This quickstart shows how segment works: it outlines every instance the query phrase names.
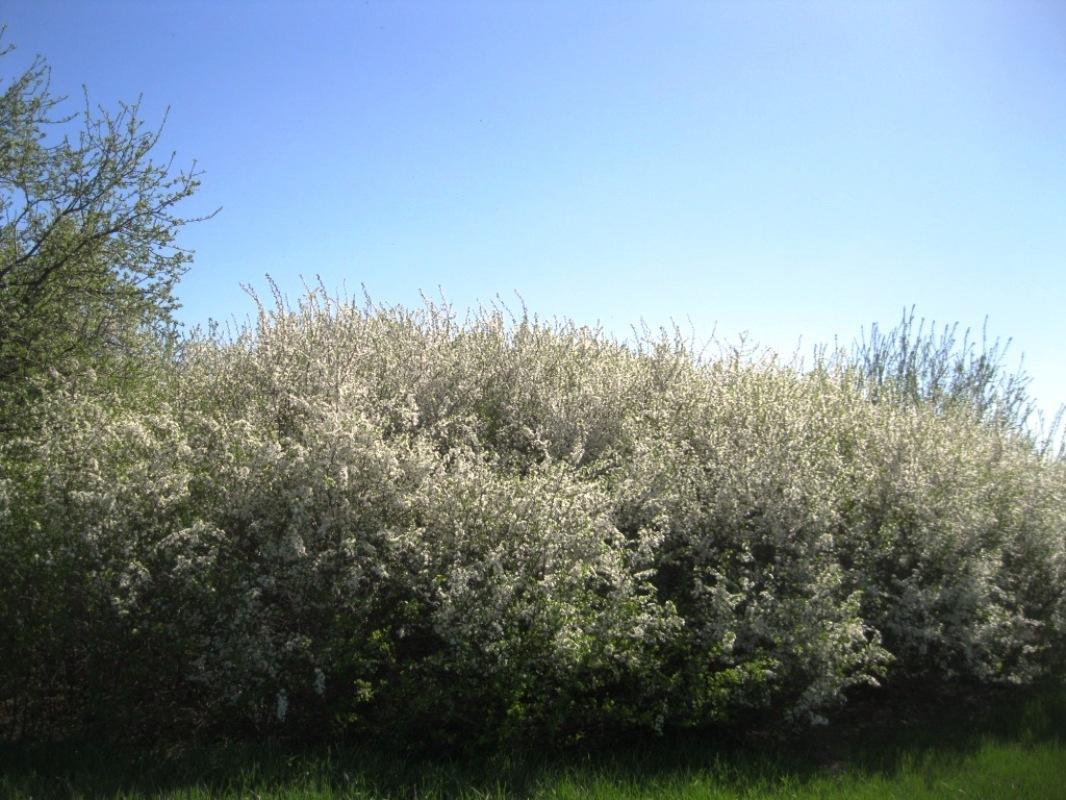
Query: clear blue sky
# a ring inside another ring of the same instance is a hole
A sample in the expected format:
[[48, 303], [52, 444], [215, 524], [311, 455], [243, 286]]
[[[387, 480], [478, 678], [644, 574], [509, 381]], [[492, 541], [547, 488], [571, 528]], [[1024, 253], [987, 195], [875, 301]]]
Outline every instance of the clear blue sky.
[[1014, 337], [1013, 355], [1024, 353], [1036, 396], [1049, 409], [1066, 400], [1062, 352], [1066, 329], [1066, 4], [1059, 2], [814, 2], [810, 3], [528, 2], [74, 2], [1, 0], [0, 15], [18, 52], [4, 60], [5, 77], [38, 52], [52, 63], [54, 89], [77, 96], [82, 83], [105, 106], [142, 94], [149, 121], [171, 107], [164, 145], [206, 170], [203, 188], [188, 213], [224, 207], [214, 220], [187, 230], [183, 242], [197, 251], [197, 262], [178, 288], [189, 324], [248, 313], [241, 282], [263, 287], [267, 272], [295, 294], [301, 275], [368, 291], [379, 301], [411, 304], [438, 287], [459, 307], [519, 292], [533, 312], [597, 322], [622, 336], [640, 318], [655, 326], [673, 320], [730, 338], [741, 332], [785, 353], [839, 336], [848, 342], [874, 320], [889, 326], [913, 303], [921, 316], [979, 328], [986, 315], [993, 336]]

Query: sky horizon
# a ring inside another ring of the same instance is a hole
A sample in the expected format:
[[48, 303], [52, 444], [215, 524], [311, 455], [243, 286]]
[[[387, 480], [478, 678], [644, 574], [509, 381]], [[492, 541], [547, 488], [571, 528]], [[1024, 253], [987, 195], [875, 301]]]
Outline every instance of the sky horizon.
[[518, 296], [540, 317], [562, 316], [625, 337], [632, 324], [669, 325], [734, 341], [740, 334], [783, 354], [856, 338], [873, 323], [890, 329], [912, 305], [918, 317], [972, 329], [1011, 342], [1009, 368], [1023, 355], [1034, 398], [1049, 416], [1066, 400], [1060, 343], [1066, 336], [1066, 6], [1053, 2], [576, 3], [254, 2], [3, 2], [4, 43], [18, 47], [0, 62], [4, 85], [39, 53], [52, 67], [52, 88], [76, 112], [83, 83], [92, 101], [110, 109], [141, 96], [144, 121], [155, 126], [170, 107], [158, 154], [204, 170], [202, 188], [182, 210], [191, 217], [222, 207], [215, 219], [186, 227], [179, 243], [196, 251], [196, 260], [177, 288], [180, 320], [190, 326], [252, 313], [242, 283], [266, 293], [268, 273], [290, 297], [300, 294], [301, 278], [360, 294], [362, 284], [379, 303], [413, 305], [441, 290], [458, 309]]

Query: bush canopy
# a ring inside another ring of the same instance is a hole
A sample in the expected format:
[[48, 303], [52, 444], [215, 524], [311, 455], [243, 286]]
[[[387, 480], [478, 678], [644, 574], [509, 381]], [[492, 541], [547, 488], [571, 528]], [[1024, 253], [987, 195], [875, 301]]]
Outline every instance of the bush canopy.
[[[446, 307], [386, 308], [333, 299], [316, 290], [292, 308], [279, 299], [243, 331], [192, 335], [134, 391], [80, 377], [45, 394], [24, 434], [0, 441], [0, 546], [6, 570], [0, 589], [0, 723], [12, 738], [91, 732], [167, 737], [207, 730], [328, 736], [351, 731], [398, 741], [413, 737], [456, 743], [523, 735], [579, 736], [592, 731], [703, 726], [757, 719], [800, 725], [821, 721], [856, 687], [910, 680], [1025, 682], [1061, 666], [1066, 638], [1066, 464], [1007, 414], [989, 414], [983, 390], [946, 402], [941, 394], [889, 391], [885, 372], [869, 373], [859, 351], [824, 356], [806, 369], [729, 350], [708, 358], [669, 332], [627, 346], [588, 328], [490, 309], [461, 322]], [[996, 372], [970, 375], [995, 389]]]

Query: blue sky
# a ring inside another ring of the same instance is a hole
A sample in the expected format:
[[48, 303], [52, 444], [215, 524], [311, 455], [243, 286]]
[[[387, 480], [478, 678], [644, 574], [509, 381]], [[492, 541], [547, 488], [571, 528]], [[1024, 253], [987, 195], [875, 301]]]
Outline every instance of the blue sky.
[[848, 342], [872, 322], [890, 325], [912, 304], [920, 316], [979, 328], [987, 316], [991, 335], [1013, 339], [1012, 354], [1024, 357], [1034, 393], [1046, 409], [1066, 401], [1061, 345], [1066, 336], [1066, 10], [1061, 2], [638, 3], [460, 2], [73, 2], [0, 0], [0, 17], [18, 51], [3, 62], [5, 79], [38, 52], [53, 66], [53, 89], [77, 97], [82, 83], [105, 106], [143, 94], [145, 118], [154, 122], [171, 106], [163, 146], [205, 169], [203, 186], [187, 213], [223, 207], [216, 219], [186, 229], [182, 242], [197, 251], [197, 261], [178, 289], [189, 325], [249, 313], [241, 283], [263, 288], [268, 273], [295, 295], [302, 276], [369, 292], [380, 302], [413, 304], [439, 287], [458, 308], [518, 293], [539, 316], [563, 315], [625, 335], [639, 319], [733, 338], [740, 333], [785, 353], [838, 337]]

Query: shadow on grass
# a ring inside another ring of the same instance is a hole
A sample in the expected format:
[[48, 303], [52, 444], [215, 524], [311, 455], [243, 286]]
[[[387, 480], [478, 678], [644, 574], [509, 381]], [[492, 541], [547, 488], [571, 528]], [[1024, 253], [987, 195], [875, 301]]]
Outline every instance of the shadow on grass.
[[526, 797], [562, 779], [599, 780], [635, 787], [652, 786], [700, 774], [741, 795], [786, 777], [801, 783], [836, 774], [889, 777], [911, 764], [961, 762], [988, 743], [1017, 745], [1066, 744], [1066, 686], [1060, 683], [1025, 689], [988, 689], [965, 696], [915, 687], [903, 694], [905, 701], [889, 708], [877, 694], [855, 700], [829, 725], [786, 736], [767, 729], [741, 735], [735, 732], [678, 732], [659, 737], [632, 737], [577, 747], [536, 746], [463, 757], [429, 753], [400, 753], [370, 746], [296, 748], [275, 743], [221, 742], [150, 751], [92, 745], [3, 746], [0, 750], [0, 794], [38, 798], [152, 798], [183, 791], [191, 797], [282, 795], [287, 797], [420, 798]]

